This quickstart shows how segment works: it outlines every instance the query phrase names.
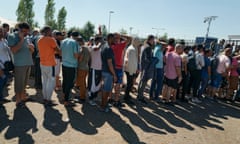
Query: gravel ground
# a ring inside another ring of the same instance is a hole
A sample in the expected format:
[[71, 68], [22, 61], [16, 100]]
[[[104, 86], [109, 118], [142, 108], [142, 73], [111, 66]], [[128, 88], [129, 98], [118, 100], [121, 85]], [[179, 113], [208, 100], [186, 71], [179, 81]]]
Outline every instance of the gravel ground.
[[[126, 143], [135, 144], [240, 144], [240, 118], [240, 102], [233, 102], [235, 103], [217, 100], [204, 99], [202, 104], [187, 103], [179, 102], [174, 106], [161, 103], [159, 104], [149, 100], [147, 105], [141, 104], [134, 100], [136, 105], [126, 105], [120, 110], [112, 106], [112, 112], [108, 113], [101, 112], [97, 106], [90, 106], [87, 102], [83, 104], [77, 103], [75, 107], [70, 108], [66, 108], [58, 102], [61, 92], [55, 92], [52, 97], [58, 105], [51, 107], [44, 107], [42, 104], [41, 92], [35, 90], [31, 85], [31, 81], [27, 92], [33, 101], [27, 102], [25, 108], [16, 108], [14, 100], [13, 83], [8, 86], [7, 98], [12, 102], [5, 103], [0, 110], [0, 144], [51, 144], [55, 143], [60, 144], [122, 144]], [[73, 97], [79, 94], [73, 90]], [[132, 93], [133, 97], [136, 97], [136, 94]]]

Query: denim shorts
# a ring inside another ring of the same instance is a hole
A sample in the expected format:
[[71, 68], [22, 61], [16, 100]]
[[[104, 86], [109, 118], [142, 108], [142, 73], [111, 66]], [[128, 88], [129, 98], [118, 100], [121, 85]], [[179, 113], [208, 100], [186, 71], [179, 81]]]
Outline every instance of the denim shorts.
[[115, 69], [116, 74], [117, 78], [117, 82], [115, 83], [122, 84], [123, 80], [123, 70], [121, 69]]
[[211, 81], [211, 86], [215, 88], [220, 88], [222, 81], [222, 75], [217, 73], [213, 75]]
[[112, 91], [113, 81], [113, 77], [110, 73], [106, 72], [102, 72], [103, 86], [103, 91], [107, 92], [111, 92]]

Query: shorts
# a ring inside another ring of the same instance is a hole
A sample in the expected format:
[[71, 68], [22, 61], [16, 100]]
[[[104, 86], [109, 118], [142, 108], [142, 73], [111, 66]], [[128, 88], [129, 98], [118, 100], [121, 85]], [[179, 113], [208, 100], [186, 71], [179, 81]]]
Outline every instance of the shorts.
[[103, 86], [103, 91], [107, 92], [111, 92], [112, 91], [113, 81], [113, 77], [110, 73], [106, 72], [102, 72]]
[[174, 79], [168, 79], [166, 76], [165, 78], [165, 84], [169, 87], [173, 88], [174, 89], [178, 89], [179, 86], [178, 82], [178, 78]]
[[230, 76], [229, 81], [229, 89], [236, 90], [238, 89], [238, 80], [239, 82], [238, 76]]
[[14, 85], [15, 93], [19, 93], [24, 92], [24, 91], [26, 87], [27, 82], [29, 78], [31, 69], [31, 66], [15, 66], [14, 73], [15, 78]]
[[123, 80], [123, 70], [121, 69], [115, 69], [116, 74], [117, 78], [117, 82], [115, 83], [122, 84]]
[[222, 81], [222, 75], [217, 73], [213, 75], [211, 81], [211, 86], [215, 88], [220, 88]]

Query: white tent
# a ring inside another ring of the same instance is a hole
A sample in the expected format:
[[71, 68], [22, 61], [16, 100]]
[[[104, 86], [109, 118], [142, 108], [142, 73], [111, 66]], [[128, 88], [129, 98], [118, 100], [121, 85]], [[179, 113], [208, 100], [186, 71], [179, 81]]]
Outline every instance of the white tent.
[[14, 21], [4, 18], [0, 16], [0, 25], [4, 23], [6, 23], [10, 25], [10, 28], [14, 28], [17, 23], [18, 22]]

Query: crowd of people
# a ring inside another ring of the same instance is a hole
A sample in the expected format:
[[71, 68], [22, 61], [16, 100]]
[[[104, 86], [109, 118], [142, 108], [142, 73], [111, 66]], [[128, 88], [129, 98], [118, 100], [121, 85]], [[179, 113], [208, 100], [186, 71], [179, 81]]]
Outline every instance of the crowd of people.
[[[202, 44], [194, 45], [190, 46], [185, 44], [184, 40], [177, 41], [172, 38], [167, 40], [163, 39], [159, 39], [152, 35], [149, 35], [146, 40], [117, 33], [110, 33], [105, 37], [102, 36], [100, 27], [98, 33], [87, 41], [82, 38], [79, 32], [73, 31], [66, 33], [55, 30], [48, 26], [44, 26], [40, 31], [35, 30], [30, 33], [30, 26], [24, 22], [18, 24], [13, 32], [9, 32], [9, 24], [3, 24], [0, 28], [0, 97], [1, 105], [6, 100], [3, 94], [3, 90], [12, 74], [14, 78], [14, 88], [17, 107], [25, 107], [25, 103], [29, 98], [26, 92], [26, 87], [32, 67], [34, 70], [34, 88], [42, 90], [43, 105], [48, 106], [54, 106], [56, 103], [52, 101], [53, 90], [62, 91], [62, 102], [66, 107], [75, 105], [71, 100], [71, 91], [73, 88], [79, 90], [79, 101], [84, 104], [86, 101], [91, 105], [97, 105], [96, 98], [101, 96], [100, 110], [106, 112], [110, 112], [110, 105], [120, 108], [124, 106], [124, 103], [131, 105], [138, 103], [146, 105], [150, 101], [166, 104], [174, 104], [177, 100], [185, 102], [201, 103], [203, 98], [223, 98], [229, 100], [233, 100], [235, 94], [238, 89], [239, 66], [238, 61], [240, 58], [239, 53], [239, 47], [228, 44], [223, 39], [219, 43], [211, 43], [209, 48]], [[6, 64], [11, 62], [15, 65], [13, 73]], [[135, 90], [137, 94], [136, 101], [132, 94]], [[145, 93], [148, 84], [150, 86], [149, 93]], [[138, 82], [137, 89], [133, 86]], [[122, 99], [120, 92], [124, 93]], [[122, 78], [126, 76], [126, 81]]]

